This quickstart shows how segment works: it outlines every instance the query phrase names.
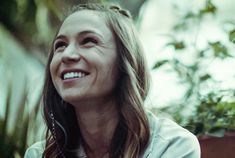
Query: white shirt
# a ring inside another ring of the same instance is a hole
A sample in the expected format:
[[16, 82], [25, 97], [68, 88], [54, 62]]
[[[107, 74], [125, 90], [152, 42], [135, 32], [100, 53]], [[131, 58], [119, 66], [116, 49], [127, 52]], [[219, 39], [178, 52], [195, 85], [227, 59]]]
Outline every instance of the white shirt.
[[[158, 118], [151, 113], [148, 113], [148, 117], [149, 121], [151, 134], [149, 144], [142, 157], [140, 158], [200, 158], [200, 146], [198, 141], [196, 137], [191, 133], [174, 122], [168, 119], [164, 118]], [[24, 158], [41, 158], [45, 147], [45, 141], [41, 141], [34, 144], [30, 147], [27, 150], [25, 154]], [[79, 158], [86, 158], [86, 155], [83, 149], [81, 147], [79, 154]]]

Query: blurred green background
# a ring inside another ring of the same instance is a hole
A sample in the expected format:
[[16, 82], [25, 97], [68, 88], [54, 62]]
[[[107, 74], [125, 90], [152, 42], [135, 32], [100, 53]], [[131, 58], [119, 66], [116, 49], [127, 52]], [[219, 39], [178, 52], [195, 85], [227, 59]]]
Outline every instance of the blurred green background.
[[[235, 20], [233, 18], [235, 7], [225, 14], [224, 6], [230, 7], [232, 0], [227, 0], [223, 6], [217, 1], [204, 0], [199, 3], [198, 1], [192, 1], [191, 7], [186, 1], [142, 0], [99, 0], [103, 2], [116, 2], [125, 8], [130, 10], [133, 16], [146, 52], [147, 57], [152, 76], [152, 87], [149, 96], [146, 101], [146, 107], [153, 111], [156, 115], [170, 117], [197, 135], [201, 135], [205, 134], [209, 135], [222, 136], [228, 131], [233, 131], [235, 128], [235, 67], [234, 51], [235, 49]], [[44, 71], [50, 44], [66, 9], [77, 4], [87, 2], [83, 0], [2, 0], [0, 8], [0, 128], [0, 158], [18, 158], [23, 157], [26, 148], [36, 141], [44, 139], [45, 127], [43, 123], [41, 107], [41, 94], [44, 78]], [[163, 79], [159, 80], [164, 74], [172, 77], [177, 86], [169, 87], [170, 83]], [[167, 95], [171, 93], [174, 94], [182, 94], [176, 100]], [[220, 80], [217, 76], [225, 76], [224, 72], [228, 72], [233, 74]], [[166, 97], [168, 101], [164, 100], [160, 102], [161, 97]], [[213, 71], [209, 71], [207, 67], [214, 67]], [[216, 24], [218, 30], [213, 30]], [[214, 70], [221, 73], [212, 73]], [[100, 2], [98, 0], [89, 2]], [[158, 83], [164, 83], [159, 86]], [[218, 34], [221, 36], [213, 36]]]

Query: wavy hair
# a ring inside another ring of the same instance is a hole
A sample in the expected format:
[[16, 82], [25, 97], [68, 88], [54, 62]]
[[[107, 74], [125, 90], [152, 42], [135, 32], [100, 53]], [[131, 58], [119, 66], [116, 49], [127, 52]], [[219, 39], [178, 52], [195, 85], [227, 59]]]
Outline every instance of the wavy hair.
[[[119, 121], [112, 138], [110, 147], [108, 151], [111, 158], [137, 158], [143, 154], [149, 142], [150, 132], [148, 120], [143, 107], [144, 101], [147, 95], [149, 87], [149, 76], [142, 47], [138, 37], [131, 17], [128, 11], [122, 9], [116, 5], [88, 4], [83, 4], [75, 7], [70, 11], [70, 14], [82, 10], [91, 10], [101, 12], [102, 17], [104, 18], [107, 25], [111, 30], [114, 36], [117, 48], [118, 58], [118, 70], [119, 75], [115, 91], [116, 95], [116, 99], [118, 102]], [[43, 92], [43, 112], [46, 124], [47, 124], [46, 145], [43, 156], [47, 158], [67, 157], [74, 158], [76, 157], [76, 152], [80, 146], [83, 140], [76, 117], [75, 111], [72, 105], [64, 101], [59, 95], [54, 87], [50, 73], [50, 64], [53, 57], [53, 53], [51, 50], [46, 68], [46, 77]]]

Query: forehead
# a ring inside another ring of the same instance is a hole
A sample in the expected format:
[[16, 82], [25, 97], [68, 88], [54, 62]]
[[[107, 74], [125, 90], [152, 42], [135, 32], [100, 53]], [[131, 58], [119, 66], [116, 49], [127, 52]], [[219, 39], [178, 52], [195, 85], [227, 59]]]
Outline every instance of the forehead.
[[78, 11], [70, 15], [66, 18], [61, 26], [58, 34], [66, 34], [72, 31], [78, 31], [91, 30], [102, 33], [107, 32], [111, 32], [107, 25], [106, 21], [105, 20], [104, 15], [102, 12], [90, 10], [81, 10], [83, 11]]

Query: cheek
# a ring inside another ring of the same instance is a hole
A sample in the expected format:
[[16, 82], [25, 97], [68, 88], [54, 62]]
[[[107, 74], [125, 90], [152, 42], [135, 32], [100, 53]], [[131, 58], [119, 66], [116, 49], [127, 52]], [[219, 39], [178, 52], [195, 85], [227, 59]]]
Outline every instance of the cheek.
[[53, 57], [50, 64], [50, 73], [53, 79], [54, 74], [55, 76], [56, 71], [58, 68], [58, 59], [55, 57]]
[[[115, 86], [117, 81], [118, 75], [118, 70], [117, 66], [116, 61], [112, 61], [114, 62], [110, 63], [108, 67], [109, 67], [108, 71], [106, 71], [106, 77], [108, 78], [105, 80], [107, 83], [107, 79], [109, 80], [110, 84], [112, 84], [112, 86]], [[107, 65], [106, 66], [107, 68]]]
[[117, 85], [117, 81], [119, 77], [117, 76], [119, 75], [117, 65], [114, 65], [112, 72], [112, 77], [111, 75], [113, 86], [116, 87]]
[[50, 64], [50, 74], [53, 81], [54, 83], [54, 74], [53, 76], [54, 72], [54, 66], [52, 62]]
[[115, 54], [111, 59], [113, 60], [109, 60], [111, 61], [106, 65], [110, 65], [107, 67], [111, 68], [109, 70], [110, 76], [113, 80], [114, 81], [115, 81], [118, 74], [118, 69], [117, 62], [118, 64], [117, 59], [118, 61], [117, 56], [115, 52]]
[[56, 88], [56, 84], [55, 81], [56, 83], [57, 73], [58, 68], [59, 66], [59, 62], [58, 64], [57, 59], [53, 57], [53, 58], [50, 64], [50, 73], [52, 80], [53, 83]]

